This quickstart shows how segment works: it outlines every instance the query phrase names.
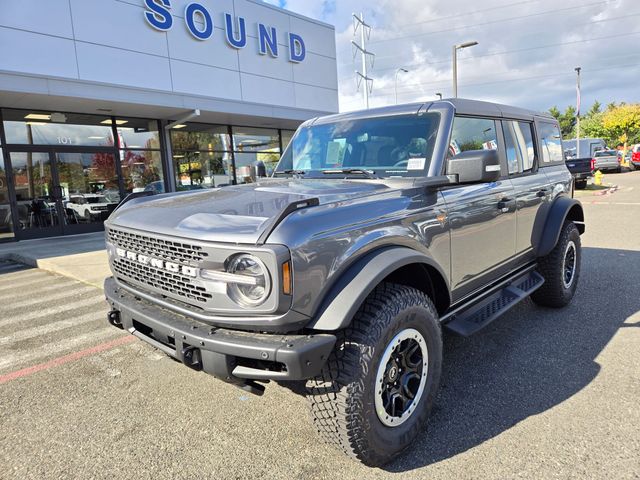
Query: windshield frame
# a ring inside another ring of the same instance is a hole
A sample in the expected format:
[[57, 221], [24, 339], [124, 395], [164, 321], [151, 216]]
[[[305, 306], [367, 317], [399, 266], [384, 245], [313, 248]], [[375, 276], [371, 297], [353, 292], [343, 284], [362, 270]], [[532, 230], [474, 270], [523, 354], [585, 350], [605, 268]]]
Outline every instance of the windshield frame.
[[[353, 121], [401, 119], [414, 119], [424, 122], [425, 129], [423, 138], [427, 141], [425, 160], [422, 168], [416, 169], [395, 170], [388, 166], [361, 165], [357, 166], [347, 166], [343, 165], [309, 169], [293, 167], [293, 158], [287, 158], [293, 155], [292, 151], [296, 141], [304, 130], [341, 124], [352, 120], [341, 120], [304, 124], [299, 127], [284, 151], [272, 175], [277, 176], [285, 175], [292, 176], [303, 176], [307, 178], [333, 178], [337, 175], [352, 178], [371, 179], [371, 177], [383, 179], [388, 178], [407, 178], [426, 177], [431, 170], [439, 155], [439, 142], [444, 122], [443, 116], [441, 111], [435, 109], [423, 111], [419, 113], [405, 113], [390, 115], [365, 117], [359, 118]], [[433, 125], [429, 127], [427, 116], [433, 117]], [[353, 170], [345, 173], [341, 170]]]

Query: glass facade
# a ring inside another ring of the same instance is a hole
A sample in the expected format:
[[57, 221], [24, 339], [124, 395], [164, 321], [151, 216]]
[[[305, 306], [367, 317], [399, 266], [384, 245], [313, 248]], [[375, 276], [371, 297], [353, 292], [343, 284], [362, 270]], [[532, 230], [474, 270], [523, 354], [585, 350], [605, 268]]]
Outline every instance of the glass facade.
[[[0, 145], [0, 239], [24, 238], [99, 230], [103, 221], [127, 194], [143, 191], [187, 190], [218, 187], [255, 181], [259, 178], [270, 175], [294, 132], [289, 130], [192, 123], [174, 126], [166, 136], [159, 120], [150, 119], [13, 109], [0, 109]], [[171, 151], [172, 158], [166, 159], [166, 151]]]

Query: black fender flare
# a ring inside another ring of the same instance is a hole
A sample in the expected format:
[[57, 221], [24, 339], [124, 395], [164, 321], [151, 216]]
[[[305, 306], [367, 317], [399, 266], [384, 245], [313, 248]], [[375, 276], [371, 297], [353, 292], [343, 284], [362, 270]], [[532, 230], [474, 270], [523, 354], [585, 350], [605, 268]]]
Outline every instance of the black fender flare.
[[533, 243], [536, 256], [541, 257], [548, 255], [558, 242], [563, 226], [567, 218], [571, 219], [575, 222], [580, 234], [583, 234], [585, 230], [583, 209], [581, 203], [576, 199], [564, 196], [560, 196], [555, 199], [546, 210], [546, 215], [544, 218], [544, 225], [539, 234], [537, 239]]
[[[387, 247], [369, 253], [354, 262], [340, 277], [329, 290], [320, 307], [307, 327], [315, 330], [328, 331], [335, 331], [348, 326], [357, 311], [366, 298], [382, 280], [398, 269], [411, 264], [422, 264], [436, 269], [443, 279], [447, 278], [441, 268], [433, 259], [422, 253], [407, 247]], [[451, 295], [447, 290], [447, 295]]]

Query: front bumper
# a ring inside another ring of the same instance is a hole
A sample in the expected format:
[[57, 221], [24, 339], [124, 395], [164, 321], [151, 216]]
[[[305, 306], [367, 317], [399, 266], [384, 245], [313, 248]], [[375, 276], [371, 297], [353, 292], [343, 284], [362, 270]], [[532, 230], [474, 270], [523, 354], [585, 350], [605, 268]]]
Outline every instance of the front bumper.
[[269, 334], [240, 331], [214, 327], [164, 309], [138, 297], [118, 286], [113, 278], [108, 278], [104, 285], [106, 298], [112, 309], [109, 315], [110, 322], [194, 369], [201, 370], [229, 383], [243, 384], [248, 380], [304, 380], [319, 374], [336, 342], [336, 336], [328, 334]]

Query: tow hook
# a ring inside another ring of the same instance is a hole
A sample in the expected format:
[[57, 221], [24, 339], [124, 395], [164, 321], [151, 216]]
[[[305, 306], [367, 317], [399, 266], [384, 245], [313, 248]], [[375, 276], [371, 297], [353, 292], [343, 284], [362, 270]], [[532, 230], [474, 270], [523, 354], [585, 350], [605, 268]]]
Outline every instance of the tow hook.
[[120, 329], [124, 329], [120, 318], [120, 312], [116, 310], [112, 310], [107, 314], [108, 321], [111, 325]]
[[200, 350], [198, 348], [191, 346], [186, 346], [182, 348], [182, 353], [183, 363], [188, 367], [194, 370], [198, 371], [202, 370], [202, 359]]

